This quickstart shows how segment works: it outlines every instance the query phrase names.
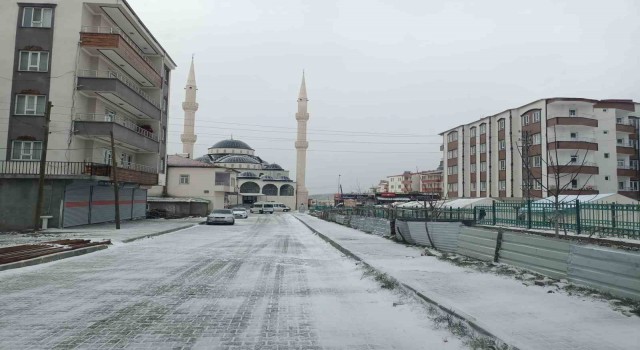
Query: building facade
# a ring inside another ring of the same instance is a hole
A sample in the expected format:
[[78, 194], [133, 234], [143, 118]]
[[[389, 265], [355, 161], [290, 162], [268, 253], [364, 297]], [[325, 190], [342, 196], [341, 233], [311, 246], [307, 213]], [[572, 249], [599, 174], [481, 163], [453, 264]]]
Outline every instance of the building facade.
[[438, 167], [438, 169], [425, 171], [415, 172], [406, 171], [399, 175], [387, 176], [386, 180], [382, 180], [378, 188], [378, 193], [393, 193], [397, 194], [420, 193], [442, 196], [442, 169]]
[[[90, 1], [68, 0], [55, 2], [6, 0], [0, 3], [0, 24], [3, 34], [0, 38], [0, 76], [12, 78], [0, 80], [0, 171], [5, 186], [19, 177], [21, 188], [12, 190], [22, 193], [19, 212], [34, 214], [36, 199], [33, 195], [33, 187], [37, 187], [37, 179], [47, 124], [49, 133], [45, 170], [46, 179], [43, 215], [53, 215], [52, 226], [65, 226], [79, 223], [95, 222], [96, 218], [81, 219], [69, 217], [81, 203], [93, 203], [91, 189], [108, 187], [114, 175], [110, 160], [116, 159], [119, 180], [129, 187], [141, 189], [164, 182], [170, 74], [176, 65], [125, 0]], [[96, 202], [109, 204], [82, 209], [95, 214], [104, 210], [101, 220], [113, 219], [114, 205], [113, 198], [96, 198]], [[77, 190], [78, 198], [74, 199], [65, 189], [70, 186]], [[52, 105], [49, 124], [45, 115], [49, 101]], [[115, 142], [115, 154], [110, 147], [111, 132]], [[16, 222], [5, 222], [0, 225], [15, 226]], [[31, 221], [21, 216], [18, 223]]]
[[577, 194], [619, 193], [634, 198], [638, 197], [638, 128], [639, 104], [629, 100], [598, 100], [579, 98], [550, 98], [534, 101], [523, 106], [507, 110], [443, 132], [444, 188], [446, 198], [471, 197], [531, 197], [535, 198], [546, 197], [554, 193]]

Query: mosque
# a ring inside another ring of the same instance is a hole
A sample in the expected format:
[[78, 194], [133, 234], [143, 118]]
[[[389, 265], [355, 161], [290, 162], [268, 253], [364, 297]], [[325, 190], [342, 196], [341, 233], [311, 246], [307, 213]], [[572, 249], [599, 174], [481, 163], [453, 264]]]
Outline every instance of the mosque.
[[[242, 140], [228, 139], [217, 142], [209, 148], [207, 154], [194, 160], [238, 171], [237, 180], [239, 196], [236, 200], [240, 204], [249, 205], [257, 201], [271, 201], [283, 203], [291, 208], [296, 208], [295, 182], [290, 179], [289, 172], [276, 163], [270, 163], [255, 155], [255, 150]], [[235, 201], [230, 199], [231, 204]]]
[[[229, 175], [214, 174], [216, 170], [210, 170], [211, 176], [205, 176], [206, 180], [197, 182], [197, 187], [191, 193], [206, 193], [216, 198], [215, 188], [219, 185], [233, 191], [226, 190], [219, 195], [225, 199], [213, 198], [212, 203], [222, 203], [226, 206], [237, 204], [249, 205], [258, 201], [271, 201], [283, 203], [294, 210], [307, 208], [308, 202], [308, 192], [305, 186], [307, 135], [307, 122], [309, 118], [307, 111], [307, 97], [304, 71], [297, 101], [298, 109], [295, 115], [298, 130], [295, 144], [296, 156], [296, 182], [290, 178], [289, 171], [282, 168], [279, 164], [267, 162], [255, 154], [255, 150], [246, 143], [232, 138], [220, 141], [212, 145], [204, 156], [193, 159], [193, 151], [197, 136], [195, 130], [195, 113], [199, 107], [196, 98], [197, 91], [193, 58], [185, 90], [185, 100], [182, 105], [185, 114], [183, 132], [181, 139], [183, 146], [183, 154], [175, 156], [170, 160], [168, 166], [180, 167], [180, 173], [184, 178], [180, 183], [177, 177], [174, 185], [168, 182], [167, 187], [171, 187], [171, 193], [177, 193], [182, 197], [187, 197], [189, 188], [194, 186], [189, 178], [189, 167], [195, 172], [202, 168], [224, 168]], [[214, 186], [214, 191], [208, 188]]]

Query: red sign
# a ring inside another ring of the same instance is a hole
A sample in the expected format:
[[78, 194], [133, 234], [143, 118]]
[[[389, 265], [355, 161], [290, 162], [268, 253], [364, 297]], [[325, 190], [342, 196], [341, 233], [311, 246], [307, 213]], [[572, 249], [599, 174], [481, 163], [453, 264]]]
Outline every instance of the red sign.
[[380, 193], [380, 196], [383, 197], [396, 197], [396, 194], [395, 193], [387, 192], [383, 192], [385, 193]]

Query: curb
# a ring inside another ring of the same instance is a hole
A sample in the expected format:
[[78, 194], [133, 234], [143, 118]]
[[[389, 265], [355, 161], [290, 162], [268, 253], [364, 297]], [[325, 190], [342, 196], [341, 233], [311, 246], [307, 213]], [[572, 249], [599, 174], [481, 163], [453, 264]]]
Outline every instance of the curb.
[[295, 215], [293, 216], [310, 230], [332, 246], [347, 256], [359, 262], [378, 273], [385, 274], [392, 280], [398, 284], [404, 291], [412, 294], [422, 300], [422, 301], [435, 306], [444, 312], [452, 316], [467, 322], [472, 329], [483, 335], [506, 344], [507, 343], [482, 326], [479, 325], [475, 318], [460, 311], [457, 311], [430, 298], [420, 292], [415, 288], [399, 281], [395, 278], [372, 266], [355, 254], [334, 241], [330, 238], [313, 228]]
[[123, 243], [130, 243], [139, 240], [147, 238], [149, 238], [162, 235], [189, 228], [196, 226], [200, 224], [190, 224], [186, 225], [171, 229], [145, 235], [131, 238], [120, 241]]
[[8, 270], [30, 266], [42, 264], [63, 259], [82, 255], [90, 253], [101, 250], [107, 249], [108, 245], [99, 245], [67, 251], [57, 253], [43, 256], [21, 261], [11, 263], [3, 265], [0, 265], [0, 271]]

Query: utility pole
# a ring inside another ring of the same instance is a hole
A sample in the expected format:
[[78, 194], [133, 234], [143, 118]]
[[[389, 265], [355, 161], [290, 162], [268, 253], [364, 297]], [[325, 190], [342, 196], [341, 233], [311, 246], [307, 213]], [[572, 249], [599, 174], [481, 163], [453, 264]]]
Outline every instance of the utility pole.
[[113, 174], [114, 191], [115, 201], [115, 213], [116, 229], [120, 229], [120, 222], [119, 199], [119, 187], [117, 177], [117, 167], [115, 150], [113, 130], [110, 131], [111, 155], [111, 163]]
[[35, 213], [34, 220], [34, 229], [38, 231], [40, 218], [42, 212], [42, 208], [44, 193], [44, 183], [46, 168], [46, 163], [48, 144], [50, 124], [50, 115], [53, 105], [50, 100], [47, 104], [45, 112], [45, 122], [43, 142], [40, 159], [39, 176], [38, 194]]

